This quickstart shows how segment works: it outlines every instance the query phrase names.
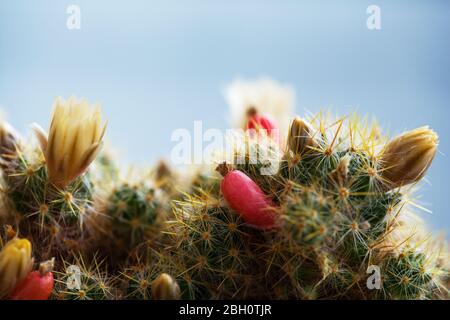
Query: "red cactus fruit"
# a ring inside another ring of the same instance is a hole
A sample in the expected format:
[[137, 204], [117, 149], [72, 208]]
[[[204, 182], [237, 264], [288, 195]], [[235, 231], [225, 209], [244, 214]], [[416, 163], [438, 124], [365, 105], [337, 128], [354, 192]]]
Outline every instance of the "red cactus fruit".
[[242, 172], [238, 170], [232, 170], [231, 166], [224, 163], [218, 166], [217, 171], [224, 177], [221, 183], [221, 190], [225, 199], [231, 208], [238, 212], [245, 222], [258, 228], [266, 230], [276, 227], [276, 217], [275, 207], [272, 201], [267, 197], [256, 183], [252, 179]]
[[11, 300], [48, 300], [53, 290], [54, 284], [54, 277], [52, 271], [54, 263], [54, 259], [40, 264], [39, 271], [34, 271], [30, 272], [27, 276], [13, 291], [10, 297]]
[[247, 129], [252, 129], [256, 131], [262, 130], [266, 130], [267, 135], [272, 136], [272, 137], [277, 135], [278, 127], [275, 121], [268, 116], [269, 115], [259, 115], [256, 109], [252, 107], [252, 108], [249, 109], [248, 114], [247, 112], [248, 118]]

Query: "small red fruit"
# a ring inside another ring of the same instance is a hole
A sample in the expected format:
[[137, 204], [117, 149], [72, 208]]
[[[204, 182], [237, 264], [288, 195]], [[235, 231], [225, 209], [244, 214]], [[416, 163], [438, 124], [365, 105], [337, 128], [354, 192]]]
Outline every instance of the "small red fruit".
[[248, 114], [248, 118], [247, 129], [252, 129], [256, 131], [265, 130], [268, 136], [269, 136], [273, 137], [277, 135], [278, 127], [274, 120], [272, 119], [267, 115], [260, 115], [258, 114], [256, 109], [254, 108], [250, 108], [247, 114]]
[[276, 223], [276, 216], [275, 207], [271, 200], [267, 197], [256, 183], [252, 179], [242, 172], [238, 170], [233, 170], [225, 162], [217, 167], [217, 169], [221, 174], [224, 177], [221, 183], [221, 190], [225, 199], [232, 209], [238, 212], [245, 221], [250, 224], [261, 229], [270, 229], [275, 227]]
[[30, 272], [27, 276], [14, 290], [10, 297], [11, 300], [48, 300], [53, 290], [54, 284], [54, 277], [52, 271], [54, 263], [54, 259], [40, 264], [39, 271], [34, 271]]

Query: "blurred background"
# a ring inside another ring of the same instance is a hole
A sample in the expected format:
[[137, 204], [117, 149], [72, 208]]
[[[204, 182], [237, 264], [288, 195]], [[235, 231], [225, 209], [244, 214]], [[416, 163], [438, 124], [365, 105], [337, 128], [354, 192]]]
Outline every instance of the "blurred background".
[[[125, 162], [152, 163], [161, 157], [169, 158], [172, 146], [171, 133], [176, 128], [192, 129], [194, 120], [202, 120], [204, 128], [229, 128], [226, 120], [228, 111], [223, 95], [224, 86], [236, 78], [251, 79], [266, 76], [292, 86], [296, 93], [296, 112], [300, 114], [327, 108], [344, 115], [354, 110], [376, 117], [386, 130], [394, 134], [426, 124], [441, 134], [440, 152], [423, 185], [421, 204], [434, 212], [422, 214], [434, 229], [450, 231], [449, 198], [450, 168], [448, 164], [450, 124], [450, 1], [381, 0], [249, 1], [177, 1], [39, 0], [0, 1], [0, 107], [14, 126], [22, 132], [29, 132], [29, 124], [36, 121], [47, 128], [53, 99], [59, 95], [66, 97], [74, 94], [102, 104], [104, 113], [109, 121], [108, 139], [121, 153]], [[68, 6], [75, 4], [81, 9], [81, 30], [69, 30], [66, 25]], [[366, 9], [371, 4], [381, 8], [381, 30], [368, 30]]]

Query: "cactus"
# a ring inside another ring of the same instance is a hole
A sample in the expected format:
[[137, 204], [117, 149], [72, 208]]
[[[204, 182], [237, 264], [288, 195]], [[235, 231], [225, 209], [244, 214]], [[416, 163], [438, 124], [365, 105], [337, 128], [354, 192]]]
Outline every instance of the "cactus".
[[155, 190], [141, 186], [136, 186], [132, 187], [126, 184], [120, 186], [112, 192], [109, 201], [109, 205], [107, 209], [107, 215], [111, 217], [112, 231], [116, 238], [119, 239], [133, 247], [141, 243], [146, 239], [150, 238], [152, 234], [157, 234], [158, 226], [161, 222], [161, 205], [155, 197]]
[[[364, 283], [366, 269], [373, 264], [381, 264], [386, 283], [383, 290], [388, 298], [416, 298], [420, 296], [411, 294], [416, 291], [432, 291], [440, 282], [439, 276], [434, 278], [426, 274], [416, 282], [405, 282], [402, 294], [393, 283], [392, 272], [398, 276], [403, 272], [411, 273], [413, 268], [421, 269], [421, 261], [423, 254], [412, 253], [409, 265], [404, 263], [395, 270], [391, 270], [394, 264], [401, 262], [393, 260], [401, 243], [390, 243], [390, 234], [395, 232], [398, 216], [405, 213], [402, 190], [392, 187], [392, 182], [385, 177], [385, 172], [394, 168], [392, 164], [383, 159], [385, 154], [374, 154], [372, 147], [378, 141], [371, 134], [375, 130], [369, 130], [370, 134], [359, 138], [363, 141], [358, 146], [349, 128], [348, 135], [342, 134], [343, 124], [342, 120], [336, 124], [337, 128], [330, 139], [324, 129], [329, 126], [321, 120], [318, 125], [318, 138], [313, 143], [308, 140], [310, 151], [303, 154], [300, 161], [291, 166], [288, 162], [280, 173], [288, 182], [288, 193], [287, 210], [283, 209], [286, 221], [284, 225], [291, 234], [287, 238], [300, 234], [294, 245], [312, 245], [313, 251], [325, 254], [327, 261], [339, 261], [352, 276], [350, 282], [335, 292], [329, 292], [327, 287], [322, 284], [327, 282], [327, 274], [324, 269], [321, 279], [314, 284], [316, 292], [325, 292], [325, 297], [330, 295], [354, 298], [359, 296], [370, 298], [373, 292], [368, 291]], [[417, 170], [416, 177], [408, 183], [418, 181], [428, 167], [435, 153], [437, 139], [430, 140], [424, 139], [423, 143], [434, 152], [420, 153], [424, 160], [416, 156], [416, 161], [422, 163]], [[350, 123], [349, 127], [363, 133], [363, 128], [358, 128], [358, 123]], [[430, 130], [423, 134], [435, 135]], [[392, 141], [386, 147], [392, 146]], [[423, 142], [416, 140], [416, 144]]]
[[[60, 143], [53, 137], [60, 135], [72, 136], [72, 150], [77, 150], [80, 154], [93, 152], [83, 139], [79, 138], [80, 134], [79, 130], [88, 130], [87, 124], [75, 123], [73, 127], [66, 128], [64, 123], [60, 124], [61, 117], [57, 111], [65, 107], [57, 101], [48, 142], [44, 130], [34, 127], [40, 144], [39, 148], [30, 147], [26, 148], [16, 144], [15, 151], [1, 156], [5, 185], [2, 189], [8, 205], [8, 211], [15, 213], [6, 218], [6, 222], [16, 226], [22, 235], [31, 239], [34, 245], [43, 244], [46, 250], [41, 250], [36, 253], [39, 260], [48, 260], [58, 254], [73, 250], [80, 250], [81, 240], [87, 236], [84, 227], [86, 221], [90, 219], [93, 214], [93, 186], [88, 174], [83, 174], [92, 160], [83, 158], [72, 154], [73, 157], [77, 157], [79, 164], [68, 162], [64, 157], [70, 150], [70, 144], [66, 145]], [[86, 117], [89, 117], [89, 105], [81, 104], [76, 104], [76, 100], [69, 100], [65, 108], [87, 113]], [[94, 128], [98, 124], [94, 122], [90, 124]], [[99, 142], [94, 142], [95, 149]], [[96, 133], [100, 137], [102, 133]]]
[[[185, 274], [198, 289], [192, 298], [243, 298], [258, 297], [278, 299], [318, 299], [329, 298], [404, 299], [437, 298], [447, 291], [444, 281], [448, 275], [448, 269], [440, 267], [432, 257], [432, 251], [420, 248], [425, 239], [413, 240], [410, 235], [397, 238], [403, 222], [400, 217], [408, 214], [408, 189], [402, 186], [420, 181], [436, 153], [437, 137], [430, 129], [423, 128], [407, 133], [387, 143], [378, 134], [377, 128], [361, 127], [361, 122], [354, 117], [345, 125], [345, 120], [331, 121], [324, 117], [318, 117], [310, 123], [297, 118], [293, 122], [285, 149], [276, 150], [273, 144], [246, 135], [248, 148], [243, 157], [236, 152], [235, 159], [245, 159], [236, 165], [237, 170], [249, 183], [222, 183], [220, 197], [210, 194], [191, 195], [183, 202], [178, 202], [174, 209], [180, 213], [172, 224], [179, 227], [171, 233], [175, 234], [174, 259], [179, 261], [181, 275]], [[260, 209], [261, 201], [252, 202], [253, 183], [258, 184], [258, 195], [262, 189], [276, 207], [277, 227], [264, 230], [252, 215], [265, 215]], [[380, 267], [383, 286], [381, 290], [370, 290], [366, 284], [368, 267], [374, 265]], [[236, 222], [239, 237], [232, 242], [222, 236], [223, 221], [220, 215]], [[406, 180], [401, 173], [405, 170], [403, 164], [389, 158], [391, 154], [399, 155], [394, 148], [408, 149], [410, 171]], [[245, 258], [239, 258], [239, 268], [229, 268], [222, 263], [231, 257], [226, 253], [238, 245]], [[271, 175], [262, 174], [268, 159], [279, 162], [279, 170]], [[255, 162], [249, 158], [253, 148], [267, 157]], [[221, 285], [227, 282], [229, 273], [234, 275], [229, 282], [240, 285], [228, 287]], [[252, 269], [250, 285], [246, 285], [247, 271]], [[240, 216], [245, 217], [251, 215], [252, 219], [236, 220]], [[221, 283], [218, 288], [207, 286], [212, 283]], [[443, 250], [442, 256], [448, 260], [447, 253]], [[384, 145], [378, 153], [375, 147]], [[227, 178], [227, 171], [222, 173]]]
[[[46, 299], [55, 281], [51, 298], [68, 300], [143, 299], [163, 300], [180, 299], [447, 299], [450, 279], [449, 256], [446, 241], [429, 235], [423, 225], [414, 225], [412, 187], [419, 185], [437, 153], [438, 135], [426, 126], [389, 139], [382, 135], [379, 127], [355, 116], [335, 119], [321, 113], [308, 118], [294, 117], [289, 128], [285, 122], [287, 114], [273, 114], [277, 109], [275, 102], [280, 103], [280, 110], [290, 111], [292, 96], [288, 88], [279, 87], [264, 99], [254, 99], [252, 94], [241, 96], [244, 89], [259, 90], [241, 82], [230, 89], [228, 97], [233, 107], [236, 128], [249, 129], [238, 135], [231, 156], [216, 159], [219, 165], [202, 166], [187, 179], [162, 161], [151, 170], [139, 170], [138, 179], [122, 178], [123, 172], [108, 151], [100, 152], [105, 126], [102, 122], [99, 109], [75, 98], [57, 99], [48, 137], [40, 127], [33, 126], [39, 145], [24, 142], [6, 122], [0, 125], [0, 165], [2, 173], [0, 220], [5, 236], [0, 237], [0, 299], [8, 297]], [[52, 274], [33, 271], [33, 258], [38, 262], [52, 261]], [[374, 289], [369, 284], [370, 269], [380, 273]], [[35, 292], [35, 284], [47, 282], [46, 291]], [[271, 84], [263, 81], [260, 85], [266, 89]], [[275, 120], [283, 121], [279, 127]]]
[[167, 232], [170, 238], [168, 248], [170, 252], [170, 258], [175, 266], [175, 279], [179, 282], [182, 297], [192, 299], [231, 298], [239, 296], [251, 297], [254, 291], [253, 285], [259, 286], [257, 281], [253, 281], [253, 273], [258, 266], [254, 264], [254, 259], [252, 249], [254, 242], [251, 238], [260, 236], [255, 230], [245, 225], [242, 219], [212, 195], [192, 195], [175, 205], [175, 219], [168, 222], [169, 226]]

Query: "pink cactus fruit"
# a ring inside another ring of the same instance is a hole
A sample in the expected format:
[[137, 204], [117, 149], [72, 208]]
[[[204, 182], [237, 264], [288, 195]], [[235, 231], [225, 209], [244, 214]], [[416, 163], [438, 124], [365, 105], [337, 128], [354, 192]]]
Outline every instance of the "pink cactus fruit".
[[234, 210], [238, 212], [245, 222], [258, 228], [266, 230], [276, 227], [277, 217], [275, 207], [272, 201], [268, 198], [257, 184], [249, 177], [244, 173], [238, 170], [232, 170], [231, 166], [224, 163], [218, 166], [217, 170], [223, 177], [221, 184], [221, 190], [224, 197], [229, 206]]

